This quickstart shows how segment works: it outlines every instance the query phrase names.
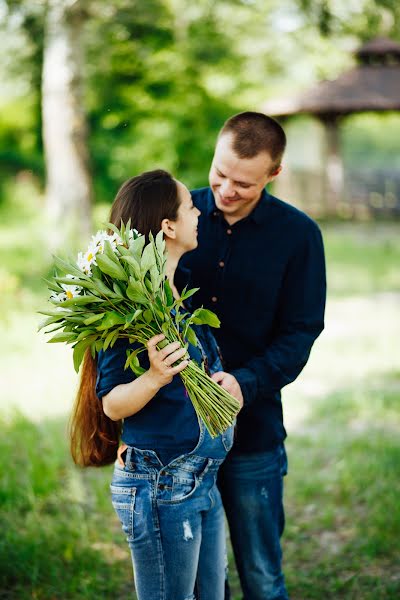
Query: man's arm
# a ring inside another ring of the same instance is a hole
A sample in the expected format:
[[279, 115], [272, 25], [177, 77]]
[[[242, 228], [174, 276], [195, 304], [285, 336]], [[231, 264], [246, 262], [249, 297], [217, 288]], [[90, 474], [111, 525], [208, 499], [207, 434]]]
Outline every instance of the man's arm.
[[324, 328], [324, 316], [326, 293], [325, 263], [322, 236], [317, 226], [313, 223], [301, 246], [293, 257], [288, 265], [281, 290], [274, 338], [262, 354], [255, 356], [239, 368], [231, 371], [241, 387], [245, 405], [251, 404], [259, 395], [270, 396], [295, 380], [306, 364], [314, 341]]

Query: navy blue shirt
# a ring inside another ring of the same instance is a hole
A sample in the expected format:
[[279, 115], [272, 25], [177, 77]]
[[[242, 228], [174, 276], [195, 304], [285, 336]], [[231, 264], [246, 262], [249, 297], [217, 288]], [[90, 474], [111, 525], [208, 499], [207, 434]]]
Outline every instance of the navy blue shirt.
[[[137, 413], [124, 419], [123, 425], [122, 440], [127, 444], [142, 449], [155, 449], [164, 465], [180, 455], [189, 452], [196, 446], [199, 436], [199, 423], [192, 404], [179, 375], [175, 375], [171, 383], [162, 387], [156, 395]], [[97, 363], [97, 372], [96, 393], [100, 399], [118, 385], [128, 383], [134, 380], [136, 376], [130, 368], [123, 370], [127, 358], [126, 349], [135, 349], [139, 347], [138, 343], [130, 344], [124, 337], [118, 340], [113, 347], [99, 353]], [[221, 365], [218, 348], [209, 328], [205, 326], [193, 326], [207, 360], [210, 373], [221, 370]], [[200, 349], [189, 344], [188, 353], [200, 365], [202, 361], [202, 353]], [[150, 365], [146, 350], [138, 356], [141, 366], [147, 370]]]
[[[260, 200], [250, 215], [230, 226], [216, 207], [212, 191], [208, 187], [192, 191], [193, 202], [202, 213], [199, 219], [198, 248], [183, 257], [179, 266], [189, 268], [191, 272], [191, 284], [201, 289], [191, 298], [194, 308], [201, 305], [216, 312], [221, 321], [221, 328], [214, 331], [221, 350], [225, 370], [233, 374], [240, 384], [244, 398], [244, 407], [238, 416], [234, 450], [247, 453], [272, 449], [286, 437], [283, 421], [280, 389], [295, 380], [307, 362], [312, 345], [324, 327], [324, 313], [326, 289], [324, 251], [321, 234], [317, 224], [301, 211], [263, 191]], [[180, 288], [185, 282], [179, 268], [175, 280]]]

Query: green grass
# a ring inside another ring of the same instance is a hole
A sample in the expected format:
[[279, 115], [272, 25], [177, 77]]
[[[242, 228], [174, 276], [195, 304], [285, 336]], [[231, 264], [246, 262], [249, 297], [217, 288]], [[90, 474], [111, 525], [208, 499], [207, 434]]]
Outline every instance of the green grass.
[[399, 546], [400, 516], [398, 465], [400, 460], [400, 420], [395, 411], [400, 391], [400, 379], [397, 379], [397, 391], [388, 392], [384, 389], [345, 390], [322, 400], [301, 434], [290, 436], [287, 446], [290, 459], [289, 475], [286, 488], [287, 525], [283, 543], [288, 586], [294, 599], [394, 599], [400, 596]]
[[325, 243], [329, 292], [331, 296], [347, 296], [357, 294], [368, 294], [393, 290], [400, 291], [400, 222], [394, 223], [370, 222], [372, 223], [329, 224], [322, 227]]
[[108, 486], [111, 475], [110, 468], [93, 471], [82, 471], [73, 466], [68, 454], [64, 419], [60, 421], [45, 421], [35, 425], [23, 417], [17, 416], [9, 422], [2, 422], [2, 436], [0, 444], [0, 510], [0, 586], [2, 598], [25, 598], [52, 599], [126, 598], [132, 588], [129, 554], [123, 543], [123, 536], [109, 500]]

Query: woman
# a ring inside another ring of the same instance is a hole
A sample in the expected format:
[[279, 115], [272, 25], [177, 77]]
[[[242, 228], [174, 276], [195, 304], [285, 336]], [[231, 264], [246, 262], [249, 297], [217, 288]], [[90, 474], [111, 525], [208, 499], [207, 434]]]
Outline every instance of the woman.
[[[146, 371], [136, 378], [130, 370], [124, 370], [127, 349], [134, 346], [124, 339], [118, 340], [112, 349], [99, 353], [96, 367], [88, 353], [84, 364], [72, 426], [72, 444], [74, 459], [81, 464], [105, 464], [115, 457], [120, 423], [123, 419], [123, 455], [115, 464], [111, 488], [113, 505], [120, 519], [131, 550], [138, 600], [193, 600], [197, 597], [208, 600], [222, 600], [224, 595], [225, 540], [222, 503], [215, 482], [218, 470], [233, 442], [233, 428], [213, 440], [198, 419], [180, 377], [174, 377], [187, 366], [186, 349], [173, 342], [158, 351], [157, 344], [165, 337], [161, 333], [148, 341], [148, 356], [140, 362]], [[197, 225], [199, 213], [186, 187], [164, 171], [157, 170], [129, 179], [119, 190], [111, 211], [110, 221], [118, 226], [130, 220], [133, 226], [146, 236], [151, 232], [155, 235], [161, 228], [164, 233], [167, 253], [166, 273], [175, 296], [174, 273], [181, 256], [197, 246]], [[211, 374], [222, 369], [217, 346], [208, 327], [196, 327], [200, 347], [188, 346], [190, 358], [200, 362], [205, 361]], [[96, 377], [96, 395], [93, 391]]]

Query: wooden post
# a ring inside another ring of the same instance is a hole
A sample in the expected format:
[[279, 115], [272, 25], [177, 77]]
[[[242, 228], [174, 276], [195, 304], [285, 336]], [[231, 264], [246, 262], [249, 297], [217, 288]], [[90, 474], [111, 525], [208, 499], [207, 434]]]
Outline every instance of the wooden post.
[[327, 216], [333, 216], [337, 215], [340, 204], [344, 199], [344, 178], [343, 165], [340, 146], [339, 125], [339, 118], [335, 115], [329, 115], [322, 118], [321, 119], [325, 129], [325, 178], [324, 193], [325, 209]]

